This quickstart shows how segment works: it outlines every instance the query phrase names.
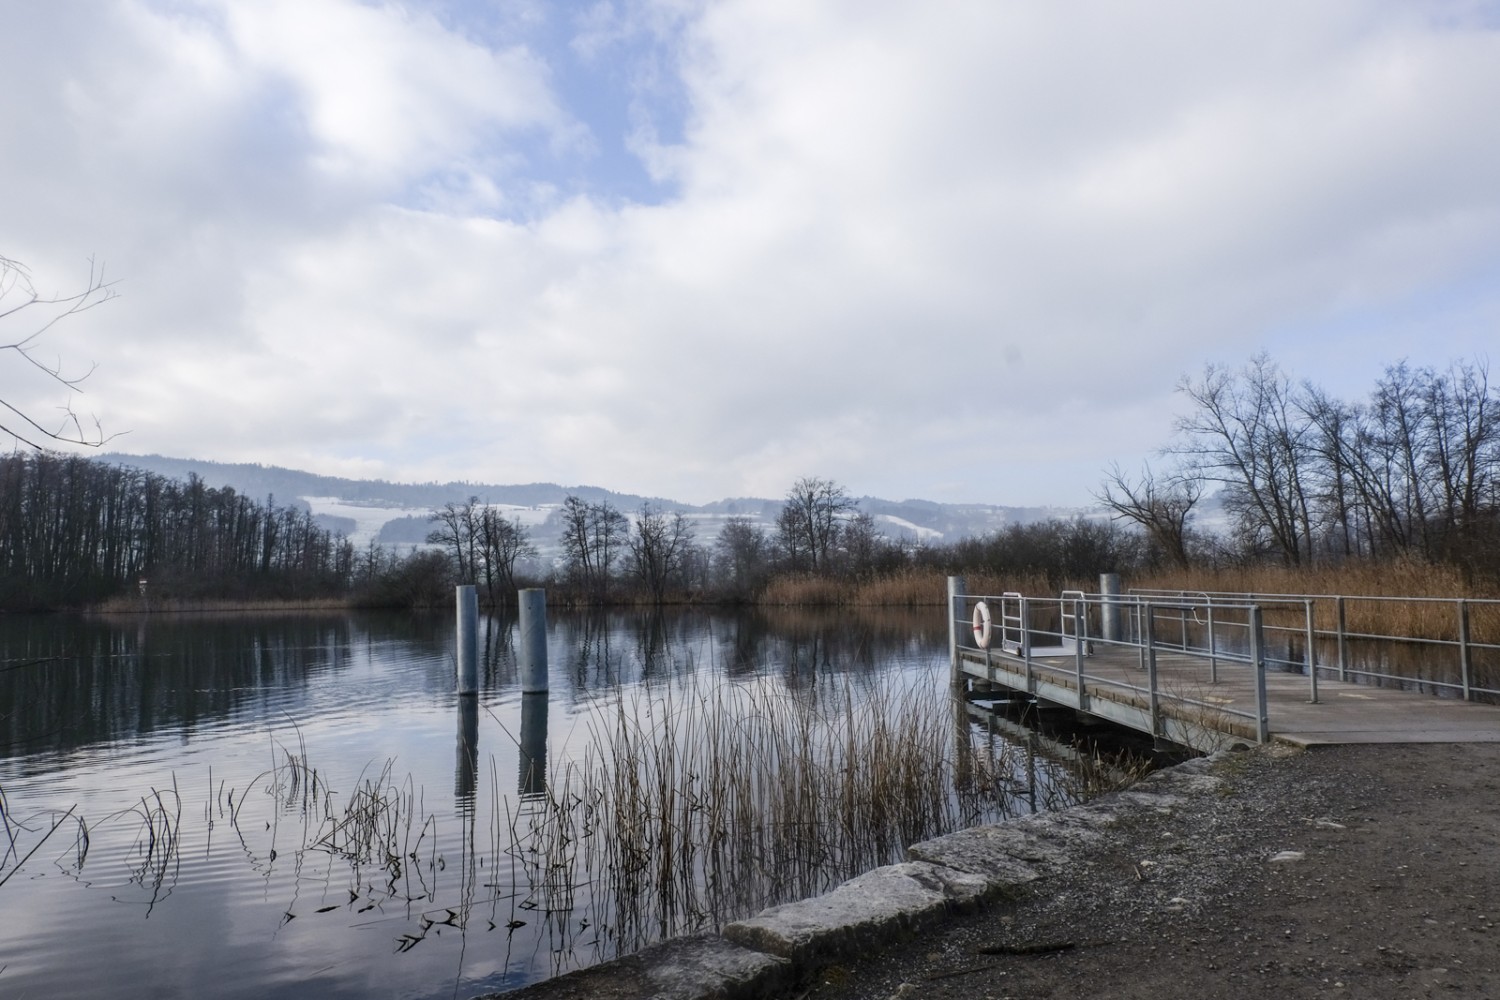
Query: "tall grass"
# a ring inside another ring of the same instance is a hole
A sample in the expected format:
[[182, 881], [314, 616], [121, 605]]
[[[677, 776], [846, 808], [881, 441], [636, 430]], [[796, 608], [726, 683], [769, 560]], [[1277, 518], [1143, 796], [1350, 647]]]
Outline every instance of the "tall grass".
[[[721, 925], [772, 904], [820, 893], [854, 875], [901, 858], [911, 843], [1027, 808], [1014, 794], [1018, 750], [1014, 745], [979, 739], [941, 685], [905, 687], [883, 681], [864, 688], [847, 681], [798, 694], [756, 684], [691, 693], [626, 696], [597, 711], [590, 723], [592, 744], [579, 760], [555, 766], [546, 794], [525, 807], [525, 822], [509, 822], [503, 853], [522, 860], [536, 897], [557, 898], [560, 872], [570, 886], [589, 885], [591, 921], [623, 953], [665, 937]], [[1071, 802], [1099, 789], [1082, 780], [1062, 780], [1051, 774], [1048, 795], [1053, 803]]]
[[[1456, 602], [1459, 598], [1500, 599], [1500, 593], [1492, 589], [1476, 591], [1466, 586], [1460, 573], [1452, 567], [1410, 562], [1375, 563], [1359, 562], [1337, 567], [1254, 567], [1211, 570], [1177, 570], [1129, 580], [1131, 588], [1265, 594], [1346, 596], [1346, 624], [1349, 631], [1368, 634], [1454, 641], [1458, 636]], [[1470, 611], [1470, 639], [1475, 642], [1500, 643], [1500, 605], [1475, 605]], [[1314, 606], [1319, 629], [1333, 628], [1336, 613], [1331, 601], [1320, 601]], [[1278, 624], [1293, 624], [1302, 612], [1294, 608], [1268, 611]], [[1443, 599], [1438, 601], [1360, 601], [1358, 597], [1406, 597]]]

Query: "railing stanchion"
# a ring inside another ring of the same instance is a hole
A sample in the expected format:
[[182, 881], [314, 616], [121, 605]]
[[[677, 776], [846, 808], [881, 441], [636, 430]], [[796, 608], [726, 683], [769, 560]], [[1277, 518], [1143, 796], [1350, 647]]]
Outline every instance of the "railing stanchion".
[[1340, 596], [1336, 598], [1337, 624], [1338, 660], [1340, 681], [1347, 681], [1348, 665], [1346, 604], [1344, 596]]
[[1263, 611], [1259, 605], [1253, 605], [1249, 611], [1250, 654], [1255, 686], [1255, 694], [1257, 741], [1261, 743], [1267, 742], [1269, 738], [1269, 728], [1264, 656]]
[[1204, 594], [1207, 604], [1207, 617], [1208, 647], [1210, 670], [1210, 682], [1214, 684], [1218, 683], [1216, 635], [1215, 634], [1215, 621], [1213, 600], [1211, 596]]
[[1461, 670], [1461, 680], [1464, 700], [1471, 700], [1470, 621], [1468, 604], [1467, 600], [1459, 599], [1458, 604], [1460, 664]]
[[1304, 602], [1305, 608], [1305, 641], [1306, 645], [1305, 656], [1306, 668], [1309, 676], [1310, 690], [1310, 703], [1315, 705], [1319, 702], [1315, 642], [1315, 619], [1314, 602], [1307, 598]]
[[1151, 724], [1152, 737], [1161, 736], [1159, 695], [1158, 688], [1157, 661], [1155, 643], [1154, 611], [1152, 605], [1148, 603], [1144, 605], [1145, 645], [1147, 662], [1149, 709]]
[[1020, 635], [1020, 643], [1025, 669], [1025, 675], [1028, 693], [1034, 695], [1036, 690], [1033, 674], [1030, 627], [1029, 599], [1023, 596], [1019, 599]]
[[1087, 704], [1085, 687], [1084, 652], [1087, 639], [1087, 607], [1084, 596], [1074, 598], [1075, 617], [1074, 621], [1075, 663], [1078, 704], [1080, 710], [1085, 709]]

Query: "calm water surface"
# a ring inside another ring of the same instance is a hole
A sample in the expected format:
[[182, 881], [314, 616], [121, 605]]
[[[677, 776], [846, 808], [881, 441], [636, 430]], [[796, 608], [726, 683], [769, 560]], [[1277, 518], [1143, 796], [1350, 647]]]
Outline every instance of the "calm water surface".
[[[551, 695], [542, 705], [519, 694], [512, 621], [492, 618], [482, 624], [482, 692], [468, 710], [454, 693], [452, 620], [376, 614], [76, 618], [0, 617], [0, 785], [4, 798], [0, 875], [0, 994], [4, 996], [455, 997], [511, 988], [611, 957], [621, 944], [590, 921], [585, 885], [551, 902], [505, 839], [531, 808], [523, 744], [554, 776], [587, 751], [611, 705], [666, 697], [687, 704], [715, 686], [845, 702], [946, 683], [945, 623], [937, 611], [907, 615], [553, 615], [550, 629]], [[360, 801], [385, 803], [362, 829], [345, 811]]]

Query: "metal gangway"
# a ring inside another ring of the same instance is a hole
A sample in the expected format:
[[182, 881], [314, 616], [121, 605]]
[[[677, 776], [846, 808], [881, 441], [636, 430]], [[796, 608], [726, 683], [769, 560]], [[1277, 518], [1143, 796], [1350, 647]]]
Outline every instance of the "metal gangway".
[[[965, 594], [962, 578], [949, 578], [950, 651], [954, 680], [972, 698], [1021, 696], [1115, 722], [1172, 743], [1209, 751], [1238, 741], [1263, 742], [1275, 738], [1297, 743], [1500, 741], [1500, 601], [1485, 600], [1133, 590], [1124, 592], [1106, 575], [1097, 594], [1072, 589], [1055, 596]], [[1426, 634], [1392, 634], [1357, 623], [1378, 620], [1397, 602], [1419, 606]], [[1477, 636], [1471, 624], [1477, 613], [1489, 631]]]

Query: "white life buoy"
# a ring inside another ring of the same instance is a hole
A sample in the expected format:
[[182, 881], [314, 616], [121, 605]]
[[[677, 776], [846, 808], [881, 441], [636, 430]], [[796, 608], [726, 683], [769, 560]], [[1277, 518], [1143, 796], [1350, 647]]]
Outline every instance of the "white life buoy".
[[972, 620], [972, 627], [975, 644], [982, 649], [987, 649], [991, 641], [991, 613], [985, 601], [979, 601], [974, 605]]

